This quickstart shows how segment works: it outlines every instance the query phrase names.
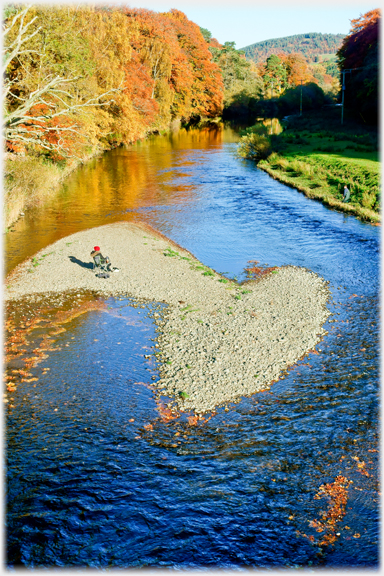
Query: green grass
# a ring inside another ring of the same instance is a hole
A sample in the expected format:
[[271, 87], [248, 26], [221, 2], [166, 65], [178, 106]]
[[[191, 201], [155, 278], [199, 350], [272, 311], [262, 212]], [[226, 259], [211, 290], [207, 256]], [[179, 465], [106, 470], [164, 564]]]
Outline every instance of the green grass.
[[[354, 215], [361, 219], [375, 223], [380, 222], [380, 191], [379, 187], [380, 169], [378, 149], [378, 133], [376, 128], [358, 123], [345, 112], [344, 122], [341, 126], [340, 107], [328, 107], [318, 111], [306, 112], [301, 116], [291, 116], [284, 130], [280, 135], [272, 137], [272, 146], [275, 151], [265, 159], [259, 161], [258, 166], [266, 171], [275, 178], [301, 191], [310, 198], [318, 199], [329, 206]], [[350, 203], [342, 203], [343, 186], [346, 184], [351, 192]]]
[[[379, 187], [380, 167], [377, 150], [372, 149], [375, 145], [372, 138], [369, 134], [365, 136], [338, 132], [333, 134], [330, 130], [310, 133], [306, 130], [298, 132], [288, 131], [281, 139], [283, 145], [279, 153], [273, 153], [265, 160], [260, 161], [258, 165], [277, 179], [293, 186], [304, 193], [309, 197], [318, 199], [327, 205], [354, 214], [361, 219], [376, 222], [380, 222], [380, 191]], [[346, 204], [342, 202], [343, 187], [346, 183], [351, 193], [351, 201]]]
[[179, 256], [179, 254], [178, 252], [173, 250], [169, 247], [168, 247], [163, 251], [164, 256], [170, 257], [174, 257]]

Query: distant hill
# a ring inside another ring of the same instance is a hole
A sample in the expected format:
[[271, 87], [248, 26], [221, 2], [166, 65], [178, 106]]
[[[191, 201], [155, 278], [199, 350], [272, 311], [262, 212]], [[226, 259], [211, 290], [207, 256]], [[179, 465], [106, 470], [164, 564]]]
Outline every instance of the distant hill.
[[345, 35], [341, 34], [308, 33], [263, 41], [241, 48], [245, 53], [246, 58], [255, 62], [263, 62], [272, 54], [277, 54], [282, 52], [286, 54], [294, 52], [303, 54], [308, 62], [314, 62], [317, 57], [325, 56], [329, 59], [334, 55], [340, 46]]

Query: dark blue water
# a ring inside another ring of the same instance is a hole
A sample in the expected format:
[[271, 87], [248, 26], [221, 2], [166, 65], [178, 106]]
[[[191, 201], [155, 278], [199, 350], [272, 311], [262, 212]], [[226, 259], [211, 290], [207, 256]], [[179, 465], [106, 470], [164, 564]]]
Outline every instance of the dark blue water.
[[[7, 565], [34, 567], [150, 567], [195, 568], [310, 567], [378, 568], [379, 555], [378, 433], [379, 417], [378, 321], [379, 317], [379, 229], [329, 209], [270, 178], [250, 161], [237, 159], [233, 133], [199, 135], [193, 131], [180, 137], [113, 151], [73, 174], [55, 203], [40, 208], [16, 229], [14, 245], [26, 234], [38, 245], [38, 221], [45, 220], [47, 237], [95, 225], [139, 217], [182, 245], [208, 266], [241, 279], [248, 259], [272, 266], [291, 264], [307, 267], [327, 279], [333, 296], [328, 306], [333, 313], [326, 325], [328, 333], [315, 354], [310, 354], [270, 389], [232, 405], [229, 411], [220, 408], [209, 420], [192, 425], [185, 416], [167, 421], [158, 410], [157, 396], [151, 385], [158, 372], [152, 355], [156, 326], [152, 317], [157, 305], [145, 302], [135, 309], [130, 298], [108, 299], [106, 308], [82, 314], [61, 325], [65, 330], [55, 336], [48, 321], [28, 334], [24, 356], [32, 355], [44, 335], [51, 335], [53, 349], [30, 371], [37, 381], [18, 382], [6, 405], [7, 445]], [[36, 305], [26, 303], [11, 307], [8, 314], [17, 327], [33, 316], [53, 317], [64, 305], [52, 300]], [[333, 525], [330, 520], [335, 501], [316, 497], [323, 484], [334, 484], [341, 475], [345, 480], [346, 507]], [[94, 190], [105, 191], [105, 203], [86, 203], [90, 181]], [[89, 293], [64, 298], [68, 310], [77, 301], [94, 299]], [[310, 523], [324, 517], [325, 529], [321, 534]], [[329, 545], [319, 543], [326, 533], [334, 538]], [[19, 368], [22, 353], [11, 362], [10, 368]], [[18, 251], [9, 244], [10, 259]]]

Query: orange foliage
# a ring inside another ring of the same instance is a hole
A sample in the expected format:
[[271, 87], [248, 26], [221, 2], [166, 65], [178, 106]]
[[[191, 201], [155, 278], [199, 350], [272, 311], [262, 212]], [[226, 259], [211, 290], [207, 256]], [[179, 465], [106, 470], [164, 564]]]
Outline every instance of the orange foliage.
[[[213, 62], [208, 43], [204, 40], [199, 27], [178, 10], [165, 13], [157, 13], [146, 9], [76, 6], [67, 9], [33, 8], [26, 18], [30, 20], [36, 15], [35, 31], [31, 45], [26, 41], [25, 50], [12, 60], [7, 67], [7, 81], [12, 82], [13, 90], [6, 103], [13, 115], [21, 97], [28, 98], [40, 86], [41, 76], [56, 76], [66, 82], [62, 90], [43, 88], [42, 97], [36, 102], [32, 98], [30, 108], [22, 115], [23, 125], [17, 118], [12, 120], [19, 128], [7, 142], [8, 151], [21, 152], [24, 146], [47, 153], [57, 160], [68, 154], [80, 156], [94, 148], [113, 146], [143, 138], [150, 132], [166, 129], [174, 118], [188, 120], [193, 116], [213, 117], [221, 114], [223, 106], [223, 85], [219, 66]], [[37, 48], [41, 45], [48, 46], [41, 56]], [[17, 30], [13, 30], [10, 41], [14, 41]], [[212, 46], [219, 43], [213, 39]], [[63, 28], [67, 34], [62, 37]]]
[[366, 29], [377, 22], [380, 17], [381, 19], [381, 12], [378, 8], [370, 11], [356, 19], [351, 20], [351, 25], [352, 25], [351, 29], [350, 34], [358, 33]]
[[158, 400], [156, 402], [157, 406], [160, 416], [161, 420], [166, 423], [174, 419], [178, 418], [179, 414], [175, 411], [173, 411], [165, 405], [162, 401]]
[[287, 81], [290, 86], [294, 86], [298, 85], [302, 81], [305, 85], [305, 83], [314, 82], [315, 80], [311, 73], [307, 62], [305, 58], [302, 54], [296, 53], [292, 53], [287, 56], [283, 56], [288, 75], [287, 76]]
[[248, 278], [256, 279], [260, 278], [277, 269], [279, 267], [268, 267], [265, 265], [255, 266], [260, 263], [259, 262], [255, 260], [251, 260], [247, 263], [252, 265], [244, 269], [246, 273]]
[[[212, 60], [211, 54], [198, 26], [192, 22], [180, 11], [174, 10], [168, 13], [158, 13], [143, 9], [132, 9], [126, 8], [124, 11], [128, 18], [136, 23], [139, 28], [139, 34], [132, 43], [142, 65], [146, 67], [149, 75], [152, 79], [152, 97], [158, 102], [160, 115], [165, 118], [166, 114], [187, 119], [192, 115], [199, 114], [206, 116], [214, 116], [222, 112], [222, 94], [223, 88], [219, 68]], [[134, 74], [131, 80], [137, 82]]]
[[309, 536], [305, 534], [300, 534], [307, 538], [318, 546], [328, 546], [334, 543], [339, 535], [336, 531], [338, 523], [342, 520], [345, 515], [347, 500], [348, 496], [347, 489], [351, 481], [340, 475], [336, 477], [334, 482], [321, 485], [318, 492], [314, 498], [317, 499], [326, 498], [329, 502], [329, 506], [328, 510], [323, 512], [320, 520], [313, 520], [309, 522], [310, 527], [315, 528], [318, 533], [324, 533], [317, 541], [314, 536]]
[[191, 113], [206, 116], [216, 116], [221, 113], [223, 105], [223, 84], [221, 74], [218, 66], [212, 60], [212, 56], [197, 24], [189, 21], [185, 15], [178, 10], [174, 9], [163, 15], [170, 19], [176, 32], [179, 44], [183, 53], [188, 59], [189, 64], [193, 73], [193, 83], [191, 87], [192, 96], [191, 103]]

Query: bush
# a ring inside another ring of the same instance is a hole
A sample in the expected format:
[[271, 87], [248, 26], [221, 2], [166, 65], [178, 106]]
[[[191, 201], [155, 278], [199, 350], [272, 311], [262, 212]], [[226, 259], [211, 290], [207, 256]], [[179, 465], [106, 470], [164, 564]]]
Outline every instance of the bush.
[[242, 137], [240, 141], [238, 149], [238, 153], [241, 157], [246, 158], [252, 159], [258, 161], [266, 158], [272, 153], [271, 142], [267, 136], [255, 133], [251, 133]]

